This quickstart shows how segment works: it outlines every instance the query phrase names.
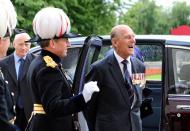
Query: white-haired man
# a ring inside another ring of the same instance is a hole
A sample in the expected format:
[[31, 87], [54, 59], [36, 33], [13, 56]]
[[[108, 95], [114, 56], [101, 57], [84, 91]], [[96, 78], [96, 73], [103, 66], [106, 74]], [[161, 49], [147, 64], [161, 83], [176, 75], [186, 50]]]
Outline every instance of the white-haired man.
[[31, 62], [34, 58], [35, 57], [33, 54], [29, 53], [28, 52], [30, 48], [31, 44], [30, 42], [27, 42], [30, 38], [29, 34], [28, 34], [24, 32], [22, 33], [16, 34], [15, 37], [13, 41], [13, 45], [15, 49], [15, 51], [10, 55], [6, 57], [1, 61], [0, 62], [0, 66], [5, 78], [8, 82], [8, 86], [10, 90], [10, 91], [14, 93], [13, 99], [16, 106], [16, 116], [15, 125], [16, 125], [23, 131], [25, 130], [29, 117], [30, 118], [32, 110], [32, 103], [30, 102], [31, 100], [32, 95], [30, 90], [28, 89], [26, 75], [28, 71], [29, 66]]
[[[15, 27], [17, 22], [16, 17], [16, 13], [12, 4], [10, 0], [0, 0], [0, 58], [1, 58], [5, 56], [10, 43], [10, 37], [12, 33], [12, 31]], [[15, 113], [13, 107], [13, 103], [9, 89], [7, 87], [7, 83], [4, 78], [3, 74], [0, 69], [0, 129], [3, 131], [13, 131], [17, 130], [15, 126], [13, 125]]]
[[28, 76], [29, 84], [30, 88], [33, 90], [34, 104], [33, 116], [28, 126], [28, 131], [74, 131], [73, 127], [72, 114], [82, 110], [90, 99], [92, 94], [99, 91], [96, 82], [90, 82], [84, 85], [84, 89], [82, 93], [76, 96], [72, 96], [71, 89], [69, 84], [61, 68], [61, 57], [65, 57], [67, 54], [67, 49], [70, 45], [67, 39], [75, 36], [73, 34], [69, 33], [70, 29], [70, 21], [67, 15], [60, 9], [56, 8], [49, 7], [41, 10], [37, 13], [33, 21], [33, 27], [34, 33], [38, 36], [38, 40], [40, 45], [42, 49], [41, 54], [35, 59], [34, 59], [29, 68]]

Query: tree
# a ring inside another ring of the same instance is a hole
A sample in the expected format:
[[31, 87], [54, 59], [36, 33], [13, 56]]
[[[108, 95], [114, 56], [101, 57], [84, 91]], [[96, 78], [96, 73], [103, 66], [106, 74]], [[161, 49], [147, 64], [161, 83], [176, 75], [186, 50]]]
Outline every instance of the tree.
[[170, 22], [170, 26], [172, 27], [176, 27], [180, 25], [190, 25], [190, 6], [185, 3], [187, 2], [175, 2], [171, 12]]
[[156, 5], [154, 1], [146, 0], [141, 0], [138, 2], [130, 9], [125, 13], [120, 16], [119, 23], [125, 23], [131, 26], [137, 34], [152, 34], [154, 33], [159, 34], [164, 32], [162, 32], [166, 26], [163, 26], [162, 30], [157, 29], [158, 25], [165, 24], [163, 19], [161, 18], [163, 14], [161, 13], [164, 13], [160, 10], [163, 8], [156, 6]]
[[68, 15], [70, 17], [72, 29], [75, 33], [80, 33], [84, 35], [95, 34], [107, 34], [115, 23], [116, 22], [116, 18], [115, 11], [119, 5], [120, 1], [121, 0], [111, 0], [113, 1], [105, 0], [14, 0], [13, 3], [15, 6], [18, 16], [18, 22], [17, 27], [22, 28], [26, 30], [31, 34], [32, 34], [32, 21], [35, 15], [40, 9], [44, 7], [51, 6], [57, 7], [63, 9]]
[[32, 21], [35, 15], [35, 14], [38, 10], [46, 5], [46, 2], [42, 0], [32, 0], [34, 1], [28, 0], [14, 0], [13, 3], [14, 4], [16, 9], [18, 22], [17, 23], [17, 27], [24, 29], [28, 32], [30, 33], [28, 34], [32, 34], [33, 30], [32, 32]]

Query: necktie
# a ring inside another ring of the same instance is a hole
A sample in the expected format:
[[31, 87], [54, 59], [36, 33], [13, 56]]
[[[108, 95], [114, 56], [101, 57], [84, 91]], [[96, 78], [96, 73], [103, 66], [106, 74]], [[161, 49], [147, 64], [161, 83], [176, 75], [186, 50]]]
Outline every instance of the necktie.
[[18, 72], [18, 81], [20, 81], [22, 77], [23, 72], [24, 60], [25, 59], [21, 58], [19, 60], [20, 64]]
[[19, 59], [20, 64], [18, 72], [18, 86], [19, 92], [17, 102], [18, 107], [22, 109], [23, 108], [23, 104], [22, 99], [20, 93], [20, 87], [21, 89], [20, 84], [21, 80], [23, 76], [22, 77], [23, 73], [24, 59], [22, 58]]
[[124, 69], [124, 77], [126, 85], [127, 90], [129, 95], [129, 98], [132, 105], [134, 98], [134, 90], [132, 84], [131, 78], [128, 71], [127, 67], [128, 61], [127, 60], [123, 60], [122, 63], [124, 66], [123, 71]]

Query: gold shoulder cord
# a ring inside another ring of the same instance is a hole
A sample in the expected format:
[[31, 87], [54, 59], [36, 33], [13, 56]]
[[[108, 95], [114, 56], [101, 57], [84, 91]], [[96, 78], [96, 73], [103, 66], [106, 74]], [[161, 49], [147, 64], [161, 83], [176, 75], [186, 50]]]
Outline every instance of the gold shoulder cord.
[[57, 63], [49, 56], [44, 56], [43, 58], [46, 63], [46, 66], [49, 67], [55, 68], [57, 65]]

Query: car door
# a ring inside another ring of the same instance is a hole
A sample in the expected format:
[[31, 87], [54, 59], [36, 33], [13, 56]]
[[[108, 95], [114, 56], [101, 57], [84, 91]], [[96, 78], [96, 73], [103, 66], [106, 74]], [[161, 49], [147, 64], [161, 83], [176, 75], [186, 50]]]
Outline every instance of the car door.
[[[186, 131], [190, 129], [190, 48], [189, 46], [185, 46], [179, 45], [181, 46], [168, 45], [167, 48], [168, 61], [168, 65], [165, 69], [169, 70], [167, 78], [168, 83], [167, 84], [165, 92], [165, 98], [164, 96], [165, 102], [165, 109], [164, 107], [165, 115], [165, 129], [168, 131]], [[190, 43], [187, 44], [190, 45]]]
[[[145, 96], [145, 94], [143, 99], [151, 99], [152, 101], [151, 105], [152, 107], [153, 112], [145, 117], [142, 118], [142, 127], [143, 131], [159, 131], [160, 120], [161, 112], [162, 91], [162, 88], [164, 84], [164, 72], [163, 68], [164, 64], [164, 40], [139, 40], [137, 39], [136, 45], [140, 50], [144, 58], [144, 62], [146, 69], [145, 77], [146, 79], [146, 88], [150, 89], [151, 91], [151, 93], [147, 96]], [[141, 115], [144, 115], [142, 112], [141, 113]]]
[[[90, 36], [85, 39], [84, 44], [79, 57], [75, 73], [73, 84], [73, 93], [76, 95], [83, 90], [84, 83], [85, 77], [85, 76], [88, 72], [90, 68], [90, 65], [98, 59], [98, 56], [100, 52], [102, 44], [102, 39], [100, 37], [96, 36]], [[82, 112], [79, 112], [78, 114], [78, 118], [80, 125], [81, 131], [88, 131], [88, 128], [84, 117]]]

